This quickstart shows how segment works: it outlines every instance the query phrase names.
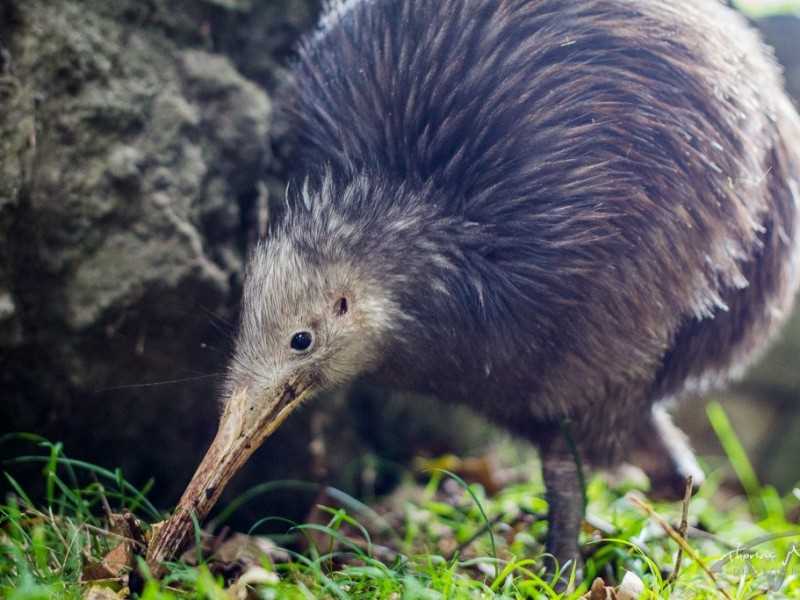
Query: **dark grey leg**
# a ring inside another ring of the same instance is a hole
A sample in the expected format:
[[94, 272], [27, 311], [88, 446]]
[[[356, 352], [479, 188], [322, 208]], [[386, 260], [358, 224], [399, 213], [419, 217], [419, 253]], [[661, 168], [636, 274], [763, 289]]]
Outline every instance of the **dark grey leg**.
[[662, 500], [680, 500], [684, 497], [686, 477], [692, 476], [695, 491], [703, 481], [704, 476], [684, 433], [674, 425], [669, 415], [663, 407], [655, 406], [649, 420], [642, 423], [636, 439], [636, 445], [631, 455], [631, 462], [641, 467], [649, 477], [651, 485], [650, 497]]
[[[579, 469], [564, 435], [559, 432], [554, 434], [540, 446], [543, 476], [549, 509], [548, 518], [548, 532], [546, 546], [547, 552], [553, 555], [561, 568], [568, 560], [581, 567], [578, 543], [578, 535], [582, 524], [584, 508]], [[554, 565], [548, 565], [549, 570], [553, 570]]]

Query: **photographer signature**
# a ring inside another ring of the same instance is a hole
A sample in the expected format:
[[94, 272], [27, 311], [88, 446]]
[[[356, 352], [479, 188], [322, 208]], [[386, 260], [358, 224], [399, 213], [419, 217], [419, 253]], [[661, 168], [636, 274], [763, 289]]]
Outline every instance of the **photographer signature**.
[[800, 544], [793, 544], [778, 568], [760, 571], [753, 566], [753, 560], [775, 561], [779, 559], [774, 552], [763, 552], [756, 549], [759, 545], [783, 538], [794, 537], [800, 537], [800, 532], [793, 531], [780, 534], [761, 536], [742, 546], [735, 548], [711, 565], [710, 569], [712, 573], [720, 573], [725, 566], [733, 564], [743, 563], [746, 571], [762, 575], [765, 579], [770, 591], [777, 591], [786, 580], [790, 566], [795, 558], [800, 560]]

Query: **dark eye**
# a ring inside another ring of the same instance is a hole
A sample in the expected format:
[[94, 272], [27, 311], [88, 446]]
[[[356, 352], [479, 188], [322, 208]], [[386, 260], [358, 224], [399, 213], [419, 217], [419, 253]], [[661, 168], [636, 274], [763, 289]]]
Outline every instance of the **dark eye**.
[[295, 333], [291, 339], [290, 346], [296, 352], [304, 352], [310, 349], [313, 343], [313, 336], [311, 332], [307, 331], [301, 331], [296, 333]]
[[334, 308], [336, 316], [341, 316], [347, 313], [348, 309], [348, 305], [346, 297], [342, 297], [336, 302], [335, 309]]

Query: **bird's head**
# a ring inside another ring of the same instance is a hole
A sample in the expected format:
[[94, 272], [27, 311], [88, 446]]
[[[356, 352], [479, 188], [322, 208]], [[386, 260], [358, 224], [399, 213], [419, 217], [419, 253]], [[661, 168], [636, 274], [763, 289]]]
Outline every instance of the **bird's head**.
[[380, 363], [394, 311], [392, 301], [385, 294], [384, 287], [369, 274], [358, 257], [346, 256], [340, 251], [326, 251], [328, 245], [309, 241], [296, 227], [279, 230], [256, 248], [250, 259], [245, 279], [239, 331], [222, 400], [224, 407], [221, 431], [227, 427], [235, 431], [236, 453], [255, 449], [304, 400], [316, 394], [350, 382], [373, 369]]
[[[381, 273], [367, 266], [376, 262], [365, 259], [374, 249], [357, 228], [365, 226], [351, 223], [327, 205], [317, 208], [308, 203], [292, 212], [256, 247], [249, 260], [244, 283], [239, 331], [222, 398], [223, 411], [217, 435], [186, 491], [179, 507], [189, 507], [201, 520], [220, 496], [222, 489], [260, 444], [307, 398], [351, 381], [377, 367], [385, 353], [386, 344], [401, 319]], [[153, 556], [167, 555], [166, 548], [159, 548]], [[175, 523], [191, 523], [176, 518]]]
[[[239, 331], [222, 398], [223, 409], [218, 432], [183, 496], [176, 513], [149, 548], [148, 560], [153, 567], [176, 553], [190, 532], [194, 517], [201, 521], [215, 504], [225, 485], [260, 445], [305, 399], [353, 380], [379, 367], [390, 343], [399, 340], [408, 316], [400, 310], [391, 290], [401, 290], [404, 280], [400, 270], [387, 268], [385, 249], [393, 247], [391, 235], [386, 235], [385, 214], [372, 209], [369, 182], [360, 178], [337, 190], [328, 177], [316, 193], [304, 188], [296, 207], [292, 207], [267, 238], [256, 247], [249, 260], [245, 278]], [[407, 235], [413, 220], [405, 216], [393, 230], [395, 236]]]
[[279, 231], [257, 247], [250, 260], [245, 280], [240, 326], [236, 348], [231, 364], [225, 402], [244, 392], [250, 404], [247, 411], [259, 414], [259, 420], [280, 419], [305, 398], [353, 380], [378, 365], [393, 321], [394, 306], [381, 283], [371, 276], [360, 259], [340, 251], [327, 251], [328, 244], [308, 243], [303, 233], [293, 230]]

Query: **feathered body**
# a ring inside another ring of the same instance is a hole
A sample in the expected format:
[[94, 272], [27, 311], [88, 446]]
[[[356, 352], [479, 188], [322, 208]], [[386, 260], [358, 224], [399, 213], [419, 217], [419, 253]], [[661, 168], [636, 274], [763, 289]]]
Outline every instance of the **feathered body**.
[[613, 456], [652, 401], [718, 384], [740, 371], [785, 316], [796, 287], [800, 128], [771, 55], [739, 16], [712, 0], [365, 0], [332, 7], [320, 30], [307, 41], [295, 66], [289, 106], [299, 151], [298, 195], [307, 176], [309, 210], [299, 207], [283, 226], [313, 260], [343, 259], [358, 262], [386, 285], [395, 307], [396, 336], [383, 354], [374, 378], [474, 404], [521, 433], [567, 416], [586, 427], [586, 438], [603, 450], [589, 457], [601, 461]]
[[[574, 556], [580, 513], [575, 466], [556, 433], [566, 424], [587, 461], [613, 464], [634, 444], [657, 445], [691, 471], [692, 458], [681, 459], [677, 432], [653, 406], [656, 402], [722, 384], [752, 361], [788, 313], [797, 284], [800, 121], [782, 89], [782, 78], [771, 54], [739, 15], [711, 0], [350, 0], [333, 6], [300, 50], [285, 107], [298, 150], [287, 215], [253, 256], [244, 294], [242, 329], [231, 381], [259, 382], [265, 388], [289, 373], [305, 373], [320, 389], [360, 377], [469, 404], [541, 446], [552, 514], [550, 548], [558, 557]], [[316, 356], [296, 358], [285, 348], [292, 327], [309, 326], [321, 342]], [[339, 294], [354, 308], [345, 320], [326, 312]]]

